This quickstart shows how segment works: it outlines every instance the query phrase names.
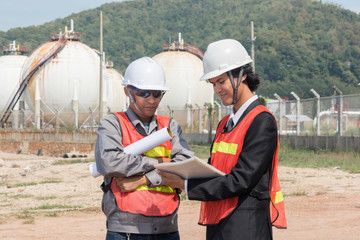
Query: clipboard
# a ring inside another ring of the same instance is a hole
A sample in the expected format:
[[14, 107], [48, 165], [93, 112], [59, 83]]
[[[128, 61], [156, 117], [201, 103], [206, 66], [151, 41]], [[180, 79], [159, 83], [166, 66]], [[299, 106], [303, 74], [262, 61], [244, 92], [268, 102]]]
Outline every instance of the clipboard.
[[194, 157], [191, 158], [187, 160], [177, 162], [163, 163], [158, 164], [154, 165], [155, 168], [162, 171], [176, 174], [180, 176], [185, 179], [198, 178], [205, 178], [212, 177], [223, 176], [226, 174], [212, 166], [204, 161], [194, 156]]

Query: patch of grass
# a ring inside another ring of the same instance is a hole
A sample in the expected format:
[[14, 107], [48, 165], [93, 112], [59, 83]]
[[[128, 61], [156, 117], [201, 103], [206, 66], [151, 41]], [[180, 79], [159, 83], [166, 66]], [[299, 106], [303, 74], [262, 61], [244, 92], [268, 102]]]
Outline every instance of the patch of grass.
[[45, 216], [50, 217], [58, 217], [59, 216], [58, 213], [55, 212], [52, 212], [44, 214]]
[[[344, 171], [352, 173], [360, 173], [360, 153], [356, 152], [341, 151], [319, 150], [298, 149], [294, 149], [289, 145], [285, 144], [281, 144], [279, 150], [279, 164], [283, 166], [293, 167], [298, 168], [333, 168], [337, 167]], [[197, 157], [207, 160], [210, 156], [210, 144], [201, 145], [189, 144], [190, 147]]]
[[89, 208], [80, 209], [77, 211], [86, 212], [101, 212], [101, 207], [87, 207]]
[[196, 154], [194, 155], [201, 159], [208, 159], [210, 156], [210, 145], [208, 144], [206, 145], [190, 145], [190, 149]]
[[308, 168], [331, 168], [338, 167], [342, 170], [352, 173], [360, 173], [360, 154], [355, 152], [334, 152], [326, 150], [317, 150], [316, 152], [312, 150], [302, 149], [294, 149], [289, 146], [285, 144], [281, 144], [279, 151], [279, 164], [285, 166], [291, 167]]
[[26, 183], [17, 183], [10, 186], [10, 188], [14, 187], [18, 187], [31, 186], [37, 185], [38, 183], [33, 182], [30, 182]]
[[39, 182], [39, 184], [55, 183], [60, 183], [63, 181], [52, 179], [54, 180], [47, 180]]
[[75, 159], [71, 159], [69, 160], [58, 160], [53, 163], [53, 165], [65, 165], [72, 164], [83, 163], [87, 163], [91, 162], [89, 160]]
[[87, 174], [85, 174], [78, 177], [78, 178], [82, 179], [83, 178], [88, 178], [90, 176]]
[[40, 200], [46, 200], [55, 199], [58, 197], [54, 196], [44, 196], [42, 197], [38, 197], [35, 199]]
[[34, 224], [35, 222], [35, 218], [31, 218], [33, 219], [28, 219], [23, 221], [22, 223], [25, 224]]
[[33, 224], [35, 221], [34, 214], [28, 211], [29, 210], [24, 210], [23, 212], [17, 215], [17, 218], [20, 219], [24, 219], [23, 224]]
[[319, 191], [318, 193], [317, 191], [315, 195], [324, 195], [328, 193], [324, 191]]
[[30, 208], [30, 210], [40, 210], [57, 209], [66, 209], [81, 208], [81, 206], [77, 206], [65, 205], [56, 204], [52, 205], [42, 205], [38, 207]]
[[0, 204], [0, 207], [7, 207], [12, 206], [12, 204]]
[[284, 194], [284, 196], [305, 196], [308, 194], [304, 191], [300, 191], [302, 192], [295, 192], [287, 194]]

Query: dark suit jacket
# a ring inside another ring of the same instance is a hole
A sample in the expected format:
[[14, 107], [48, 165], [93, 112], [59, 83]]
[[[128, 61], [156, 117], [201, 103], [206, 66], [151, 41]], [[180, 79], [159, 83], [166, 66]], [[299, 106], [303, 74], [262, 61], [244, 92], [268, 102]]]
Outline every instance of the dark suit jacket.
[[[202, 179], [190, 179], [188, 182], [188, 196], [190, 200], [213, 201], [239, 196], [239, 200], [236, 209], [224, 219], [217, 224], [207, 226], [207, 239], [221, 240], [242, 239], [250, 240], [259, 239], [272, 239], [272, 232], [269, 211], [270, 198], [261, 199], [254, 197], [253, 191], [266, 193], [269, 189], [269, 184], [273, 155], [277, 145], [277, 132], [276, 123], [273, 118], [269, 113], [263, 112], [256, 116], [249, 128], [246, 134], [244, 141], [243, 148], [238, 158], [238, 162], [232, 169], [230, 174], [221, 177]], [[261, 104], [258, 99], [247, 108], [237, 124], [254, 108]]]

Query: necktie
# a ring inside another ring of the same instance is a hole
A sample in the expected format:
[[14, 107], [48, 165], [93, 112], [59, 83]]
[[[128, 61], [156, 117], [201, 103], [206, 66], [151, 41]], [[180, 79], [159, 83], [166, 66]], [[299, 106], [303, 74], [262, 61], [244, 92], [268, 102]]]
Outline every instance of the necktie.
[[229, 121], [227, 125], [227, 131], [228, 131], [232, 130], [234, 125], [233, 120], [234, 119], [229, 119]]

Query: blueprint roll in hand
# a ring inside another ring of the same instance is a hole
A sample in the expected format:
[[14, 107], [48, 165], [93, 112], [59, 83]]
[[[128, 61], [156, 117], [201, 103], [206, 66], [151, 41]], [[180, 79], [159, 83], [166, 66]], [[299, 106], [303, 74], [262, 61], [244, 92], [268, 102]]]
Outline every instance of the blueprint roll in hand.
[[[163, 128], [158, 131], [157, 131], [142, 139], [124, 148], [124, 152], [127, 154], [130, 154], [134, 156], [140, 155], [167, 141], [172, 139], [172, 134], [169, 128]], [[96, 164], [97, 163], [93, 163], [89, 165], [89, 170], [91, 174], [94, 178], [101, 176], [101, 174], [97, 171]]]

